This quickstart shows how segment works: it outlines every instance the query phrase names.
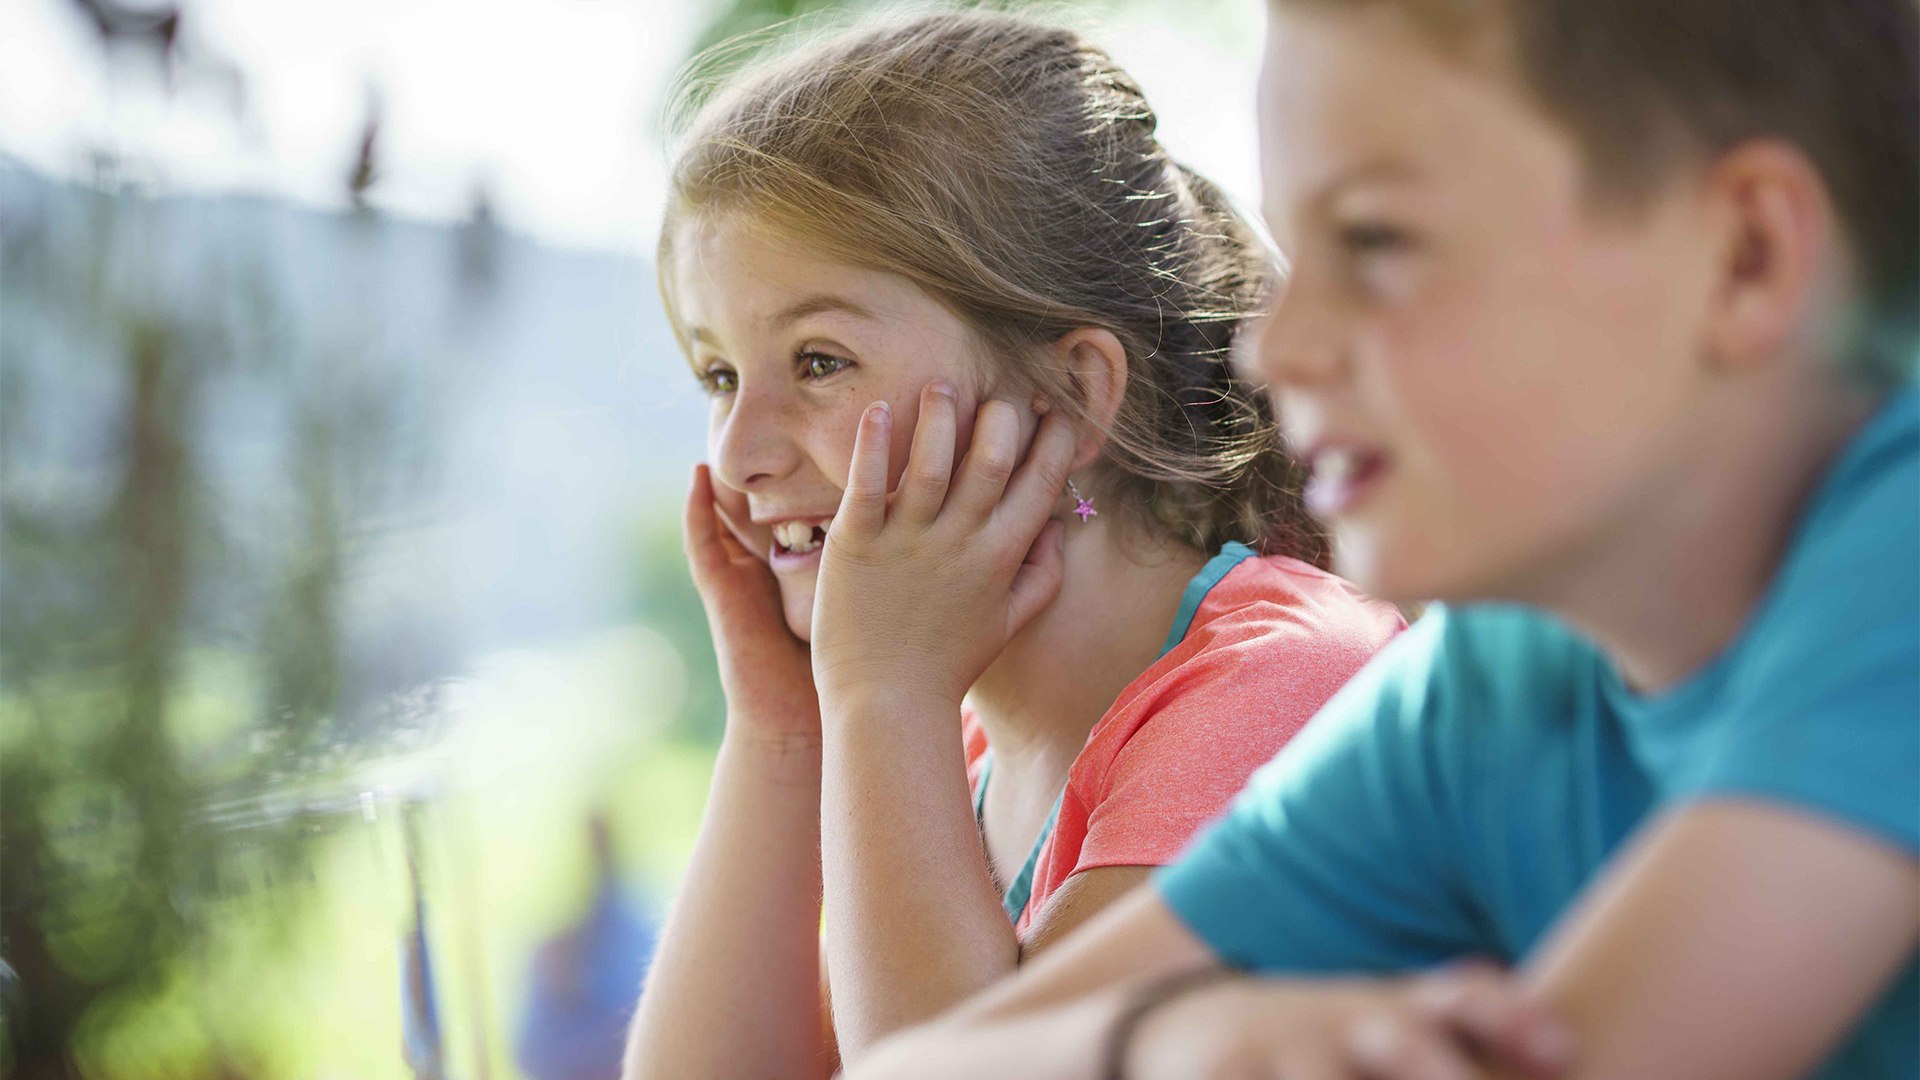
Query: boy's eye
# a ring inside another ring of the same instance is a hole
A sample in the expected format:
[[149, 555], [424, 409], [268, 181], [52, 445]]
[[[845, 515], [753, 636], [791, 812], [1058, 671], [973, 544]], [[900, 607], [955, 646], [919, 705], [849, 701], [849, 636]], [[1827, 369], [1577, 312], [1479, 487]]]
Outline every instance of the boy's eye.
[[1385, 225], [1357, 224], [1341, 229], [1339, 241], [1345, 253], [1348, 272], [1358, 289], [1370, 297], [1382, 301], [1404, 300], [1413, 292], [1418, 282], [1420, 260], [1415, 259], [1419, 246], [1414, 235], [1403, 229]]
[[737, 374], [732, 370], [715, 365], [702, 371], [696, 376], [708, 394], [717, 396], [734, 392], [737, 388]]
[[803, 377], [810, 379], [823, 379], [852, 366], [852, 362], [843, 358], [820, 352], [811, 350], [799, 353], [796, 358], [800, 366]]
[[1408, 250], [1414, 245], [1411, 235], [1405, 231], [1391, 226], [1372, 224], [1355, 224], [1343, 228], [1340, 233], [1341, 244], [1352, 255], [1384, 254]]

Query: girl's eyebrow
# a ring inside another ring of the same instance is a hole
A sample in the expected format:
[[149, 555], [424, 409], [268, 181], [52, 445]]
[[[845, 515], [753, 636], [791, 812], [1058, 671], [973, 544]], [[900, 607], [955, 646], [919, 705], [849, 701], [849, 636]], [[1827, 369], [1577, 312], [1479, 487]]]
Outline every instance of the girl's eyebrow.
[[[832, 294], [821, 293], [807, 296], [767, 317], [764, 324], [771, 330], [776, 331], [794, 322], [811, 315], [826, 313], [840, 313], [870, 321], [879, 321], [879, 316], [865, 306], [850, 299]], [[704, 326], [687, 326], [686, 333], [689, 340], [716, 349], [720, 348], [718, 341]]]
[[850, 299], [832, 294], [821, 293], [807, 296], [768, 317], [767, 324], [769, 328], [776, 330], [808, 316], [830, 312], [838, 312], [874, 322], [879, 318], [870, 309]]

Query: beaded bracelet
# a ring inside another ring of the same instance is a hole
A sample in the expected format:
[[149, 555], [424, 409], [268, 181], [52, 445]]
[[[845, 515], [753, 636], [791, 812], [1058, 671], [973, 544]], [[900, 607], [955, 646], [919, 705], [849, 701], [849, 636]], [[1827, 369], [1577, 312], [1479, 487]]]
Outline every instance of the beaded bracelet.
[[1106, 1037], [1101, 1076], [1106, 1080], [1126, 1080], [1126, 1059], [1138, 1030], [1146, 1018], [1158, 1008], [1186, 994], [1211, 984], [1232, 978], [1239, 973], [1233, 969], [1217, 965], [1173, 973], [1143, 985], [1134, 991], [1110, 1026]]

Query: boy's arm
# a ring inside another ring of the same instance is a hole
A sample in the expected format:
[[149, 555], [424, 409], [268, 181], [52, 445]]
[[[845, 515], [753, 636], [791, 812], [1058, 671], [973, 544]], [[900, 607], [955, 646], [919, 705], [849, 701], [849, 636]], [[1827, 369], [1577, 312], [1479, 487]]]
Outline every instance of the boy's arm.
[[1849, 828], [1780, 805], [1729, 800], [1690, 805], [1652, 824], [1525, 965], [1524, 978], [1573, 1026], [1579, 1047], [1578, 1077], [1784, 1078], [1805, 1075], [1851, 1030], [1920, 943], [1920, 864], [1912, 855]]
[[[1804, 1076], [1844, 1037], [1920, 943], [1920, 866], [1911, 856], [1842, 827], [1759, 802], [1717, 802], [1689, 807], [1656, 824], [1590, 893], [1521, 974], [1536, 996], [1572, 1026], [1576, 1052], [1569, 1080], [1621, 1080], [1655, 1075], [1693, 1080], [1764, 1080]], [[1109, 1033], [1134, 988], [1155, 978], [1220, 962], [1150, 888], [1129, 896], [1017, 978], [992, 989], [939, 1023], [886, 1042], [850, 1080], [991, 1075], [1017, 1062], [1025, 1075], [1048, 1080], [1091, 1080], [1098, 1074]], [[1383, 979], [1376, 994], [1360, 983], [1259, 981], [1194, 1001], [1211, 1029], [1201, 1049], [1189, 1037], [1172, 1040], [1189, 1064], [1199, 1049], [1223, 1057], [1303, 1054], [1312, 1042], [1325, 1047], [1329, 1059], [1343, 1054], [1360, 1022], [1390, 1012], [1408, 1014], [1407, 984]]]

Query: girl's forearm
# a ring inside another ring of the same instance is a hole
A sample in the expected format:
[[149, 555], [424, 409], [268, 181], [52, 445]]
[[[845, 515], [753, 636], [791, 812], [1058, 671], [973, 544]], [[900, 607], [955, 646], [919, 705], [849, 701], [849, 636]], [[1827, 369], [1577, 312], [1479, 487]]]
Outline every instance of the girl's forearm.
[[823, 1032], [819, 965], [821, 744], [813, 735], [743, 734], [744, 725], [731, 725], [716, 762], [706, 812], [691, 860], [653, 962], [630, 1034], [624, 1080], [705, 1076], [824, 1077], [830, 1073], [832, 1056]]
[[975, 1080], [980, 1077], [1017, 1076], [1034, 1080], [1099, 1080], [1111, 1030], [1123, 1002], [1117, 991], [1094, 994], [1058, 1007], [998, 1019], [984, 1024], [973, 1018], [949, 1020], [906, 1031], [881, 1043], [870, 1056], [848, 1070], [843, 1080]]
[[826, 912], [826, 949], [834, 992], [835, 1027], [843, 1058], [850, 1062], [880, 1037], [936, 1016], [1016, 969], [1019, 946], [991, 878], [977, 830], [965, 777], [958, 706], [948, 703], [894, 700], [823, 703], [826, 734], [822, 800]]

